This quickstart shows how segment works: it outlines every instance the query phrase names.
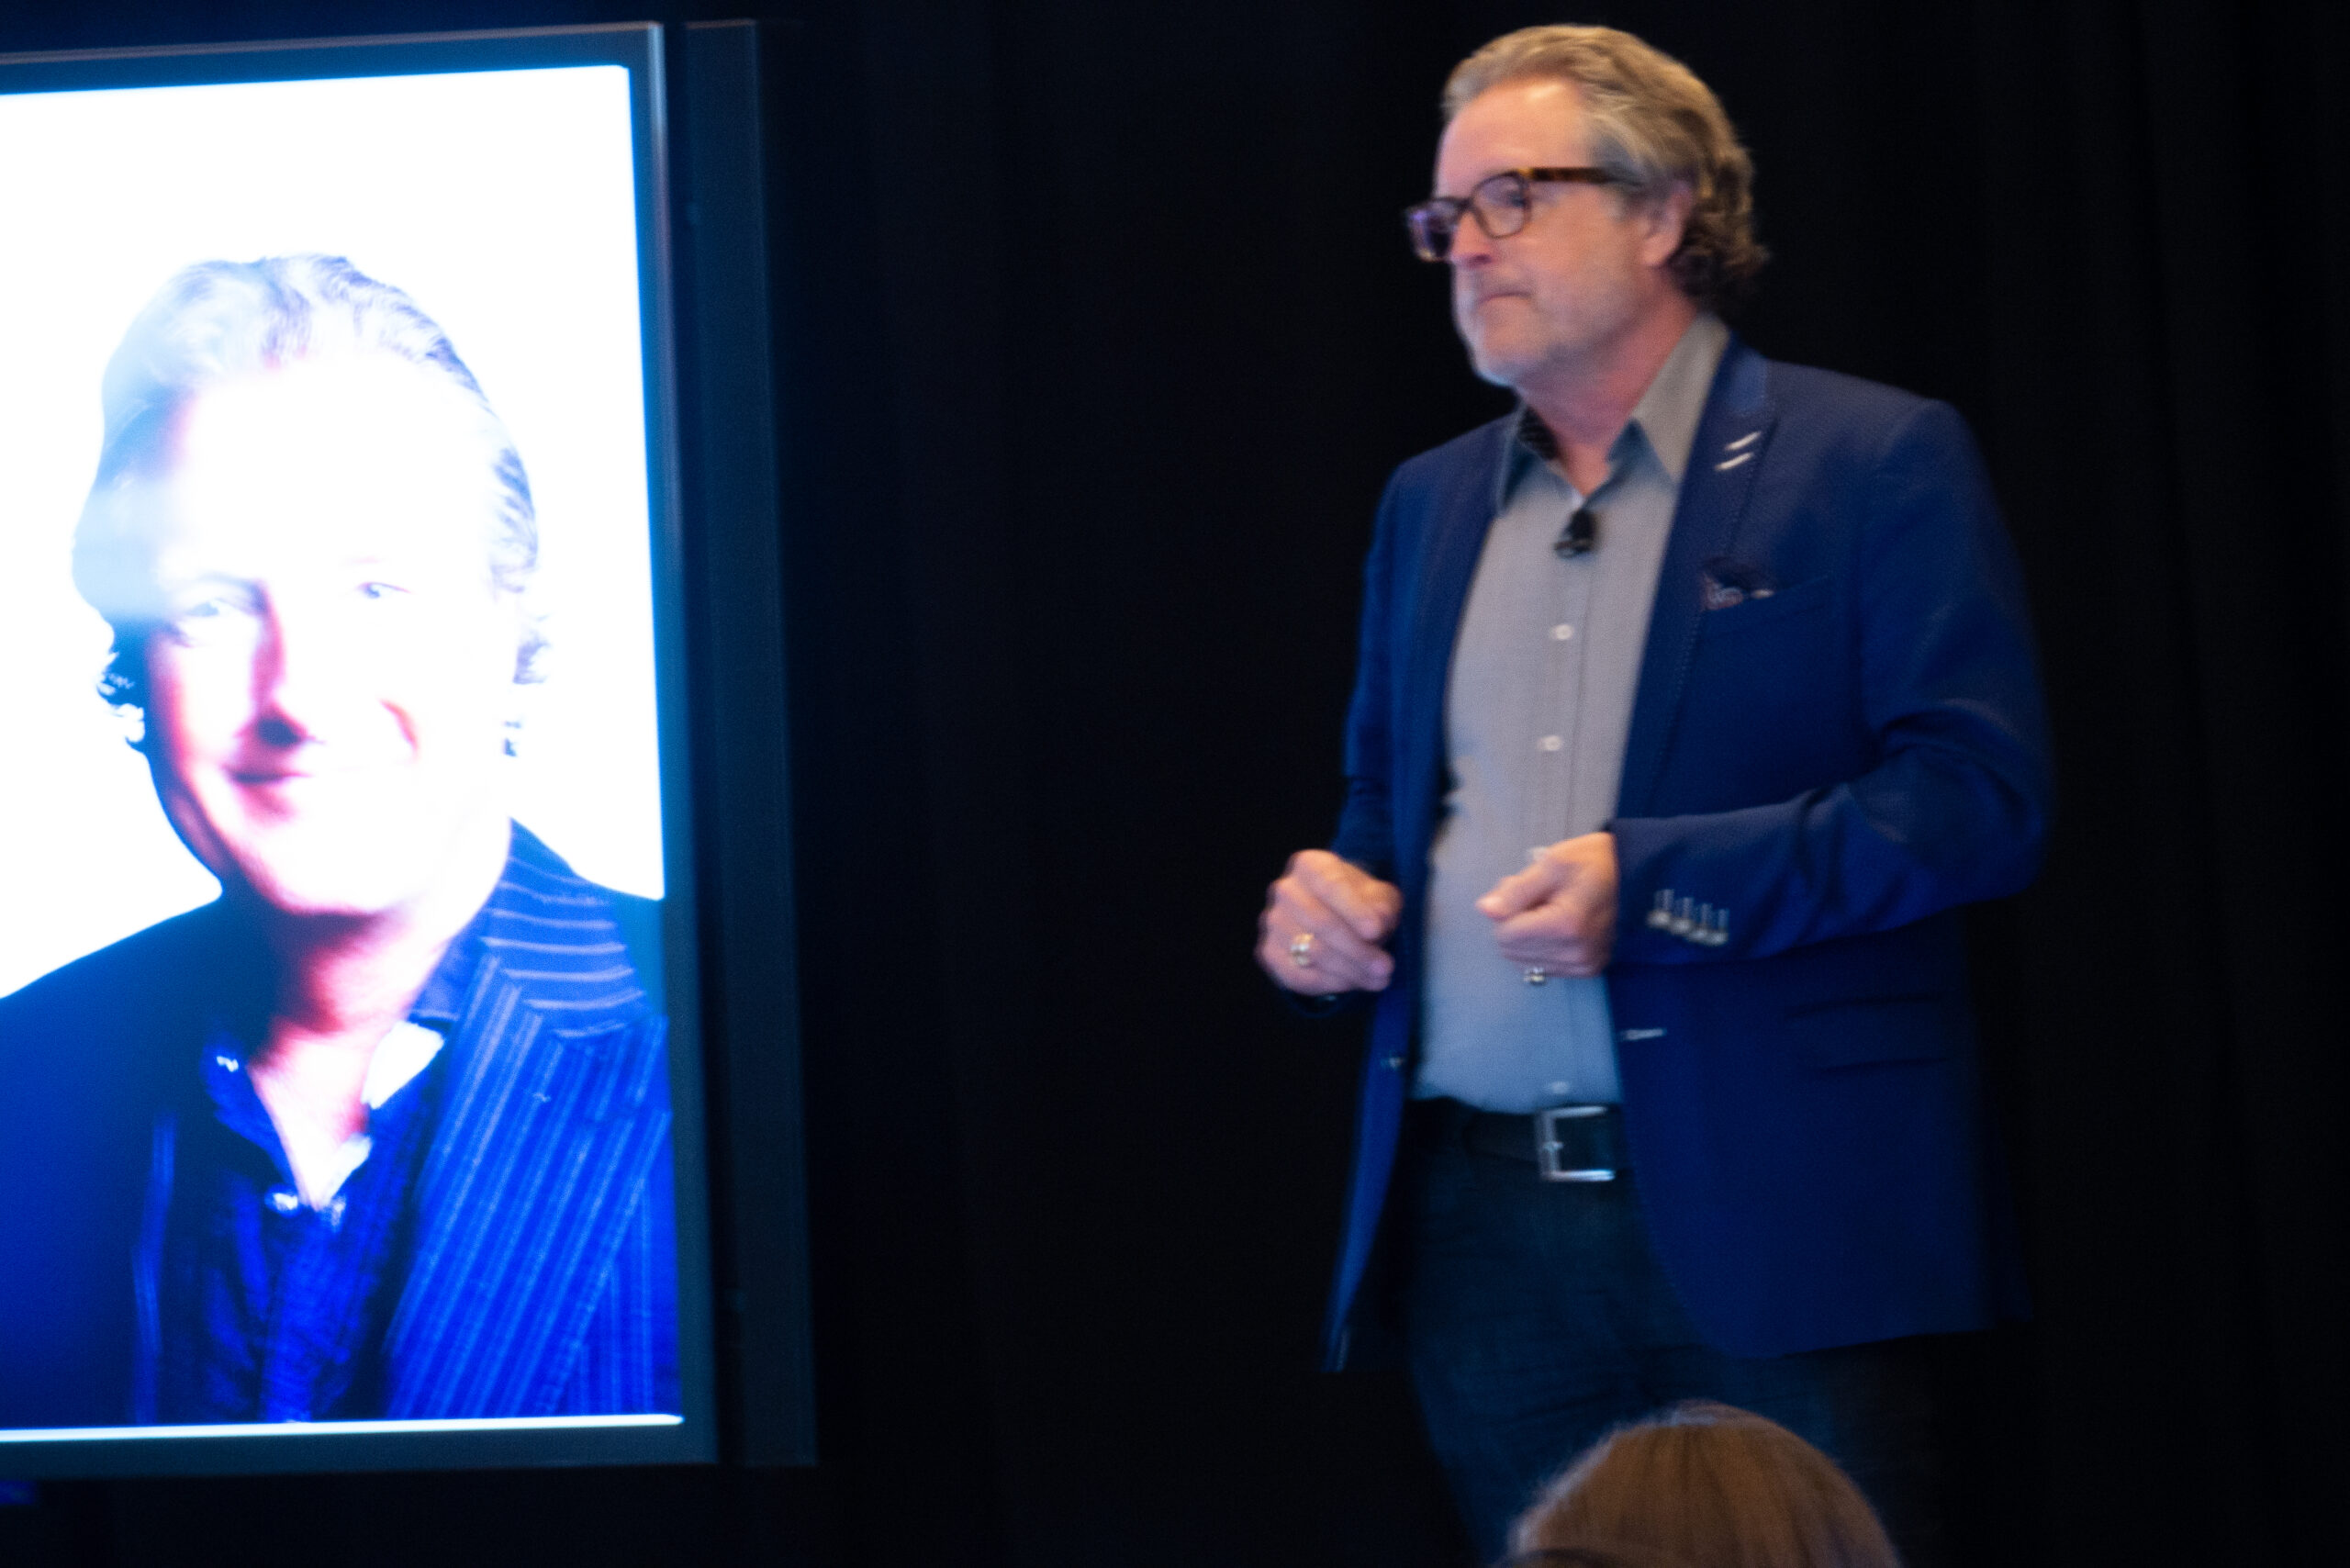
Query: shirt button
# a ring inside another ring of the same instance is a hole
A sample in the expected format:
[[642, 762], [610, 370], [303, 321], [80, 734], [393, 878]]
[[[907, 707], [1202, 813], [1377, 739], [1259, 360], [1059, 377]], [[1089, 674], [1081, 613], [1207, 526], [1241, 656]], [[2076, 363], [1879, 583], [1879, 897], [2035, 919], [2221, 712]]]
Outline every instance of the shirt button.
[[1541, 737], [1538, 743], [1539, 747], [1542, 752], [1554, 753], [1562, 749], [1563, 742], [1561, 736], [1553, 734]]
[[1562, 642], [1570, 640], [1573, 634], [1573, 628], [1569, 623], [1560, 623], [1551, 627], [1550, 634], [1553, 640]]

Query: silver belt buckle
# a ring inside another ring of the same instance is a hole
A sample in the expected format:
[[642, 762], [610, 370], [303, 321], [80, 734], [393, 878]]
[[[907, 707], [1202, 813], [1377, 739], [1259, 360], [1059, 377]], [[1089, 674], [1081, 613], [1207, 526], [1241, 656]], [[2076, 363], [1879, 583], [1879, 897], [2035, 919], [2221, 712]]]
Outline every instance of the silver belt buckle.
[[1536, 1161], [1541, 1179], [1550, 1182], [1605, 1182], [1617, 1180], [1617, 1171], [1611, 1168], [1568, 1168], [1562, 1162], [1564, 1148], [1558, 1132], [1559, 1123], [1604, 1115], [1608, 1108], [1603, 1105], [1564, 1105], [1534, 1112]]

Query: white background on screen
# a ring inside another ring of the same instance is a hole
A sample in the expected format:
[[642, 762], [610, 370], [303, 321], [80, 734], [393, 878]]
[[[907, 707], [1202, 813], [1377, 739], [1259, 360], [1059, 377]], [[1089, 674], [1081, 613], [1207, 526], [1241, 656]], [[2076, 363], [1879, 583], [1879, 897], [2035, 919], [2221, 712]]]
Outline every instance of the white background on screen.
[[0, 97], [0, 992], [214, 895], [216, 885], [173, 835], [119, 721], [95, 694], [108, 633], [72, 588], [69, 544], [100, 445], [99, 376], [125, 328], [165, 278], [189, 263], [318, 250], [408, 291], [443, 327], [513, 433], [532, 479], [543, 532], [539, 598], [551, 640], [547, 683], [529, 691], [516, 773], [517, 815], [593, 880], [658, 898], [662, 856], [632, 169], [626, 71], [604, 67]]

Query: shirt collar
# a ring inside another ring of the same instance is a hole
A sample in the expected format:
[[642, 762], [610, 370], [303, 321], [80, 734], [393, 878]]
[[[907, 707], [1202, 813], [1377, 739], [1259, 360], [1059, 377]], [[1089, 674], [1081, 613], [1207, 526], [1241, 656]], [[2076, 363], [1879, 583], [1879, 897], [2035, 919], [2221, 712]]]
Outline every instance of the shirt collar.
[[[1729, 330], [1718, 316], [1703, 311], [1690, 324], [1634, 408], [1612, 454], [1614, 468], [1620, 471], [1630, 464], [1644, 441], [1670, 481], [1677, 487], [1684, 474], [1716, 372], [1729, 342]], [[1521, 403], [1509, 425], [1500, 478], [1500, 498], [1505, 500], [1528, 461], [1547, 465], [1558, 457], [1557, 441], [1530, 407]]]
[[1717, 316], [1702, 312], [1689, 326], [1632, 411], [1629, 423], [1639, 428], [1674, 485], [1680, 484], [1717, 369], [1729, 342], [1729, 330]]
[[[408, 1020], [444, 1034], [458, 1023], [486, 947], [485, 937], [495, 911], [511, 904], [514, 897], [510, 886], [518, 846], [510, 841], [507, 863], [497, 887], [466, 927], [451, 943], [409, 1012]], [[511, 830], [518, 840], [522, 831], [518, 827]]]

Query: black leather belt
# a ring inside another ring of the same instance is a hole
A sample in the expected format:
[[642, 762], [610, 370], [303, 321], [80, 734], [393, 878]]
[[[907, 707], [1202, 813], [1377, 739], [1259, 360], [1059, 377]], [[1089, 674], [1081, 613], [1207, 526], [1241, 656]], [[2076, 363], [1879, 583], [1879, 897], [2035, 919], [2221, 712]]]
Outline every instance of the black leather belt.
[[1568, 1104], [1523, 1114], [1481, 1111], [1449, 1098], [1419, 1102], [1437, 1138], [1454, 1141], [1472, 1154], [1531, 1164], [1546, 1182], [1604, 1182], [1617, 1181], [1621, 1165], [1620, 1108], [1611, 1104]]

